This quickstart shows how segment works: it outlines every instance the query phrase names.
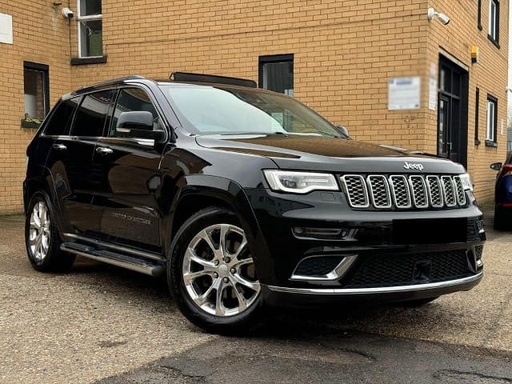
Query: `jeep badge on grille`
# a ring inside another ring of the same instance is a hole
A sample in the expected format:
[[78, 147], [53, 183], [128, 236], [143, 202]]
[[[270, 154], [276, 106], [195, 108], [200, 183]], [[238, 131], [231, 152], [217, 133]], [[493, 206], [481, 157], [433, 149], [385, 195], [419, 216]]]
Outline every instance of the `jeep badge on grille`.
[[417, 170], [421, 171], [425, 168], [424, 167], [421, 163], [411, 163], [405, 162], [404, 164], [404, 168], [408, 170]]

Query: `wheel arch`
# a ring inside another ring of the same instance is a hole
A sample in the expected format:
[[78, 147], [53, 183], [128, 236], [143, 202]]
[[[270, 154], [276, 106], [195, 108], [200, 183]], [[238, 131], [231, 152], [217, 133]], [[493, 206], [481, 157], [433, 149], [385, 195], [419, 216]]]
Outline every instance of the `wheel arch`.
[[171, 206], [170, 213], [165, 239], [165, 249], [169, 251], [172, 239], [184, 222], [195, 213], [212, 206], [231, 210], [237, 217], [248, 238], [258, 272], [260, 281], [265, 279], [267, 269], [264, 262], [267, 258], [258, 256], [264, 254], [268, 254], [268, 248], [264, 239], [258, 222], [249, 200], [241, 185], [231, 180], [223, 178], [205, 175], [195, 176], [185, 177], [186, 183], [184, 187], [179, 190]]
[[36, 176], [28, 178], [23, 182], [23, 203], [25, 216], [27, 213], [28, 207], [33, 196], [38, 192], [43, 192], [47, 194], [53, 209], [56, 212], [55, 217], [59, 234], [60, 235], [64, 224], [62, 220], [62, 212], [61, 201], [58, 197], [56, 186], [54, 182], [54, 177], [50, 170], [46, 167], [40, 167], [40, 173]]

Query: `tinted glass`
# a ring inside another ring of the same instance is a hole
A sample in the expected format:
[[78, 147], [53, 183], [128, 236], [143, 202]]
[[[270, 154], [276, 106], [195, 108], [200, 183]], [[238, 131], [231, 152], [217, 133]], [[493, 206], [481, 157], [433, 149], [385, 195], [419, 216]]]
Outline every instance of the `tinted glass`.
[[127, 88], [120, 91], [114, 112], [113, 120], [109, 134], [109, 136], [120, 136], [116, 131], [118, 117], [122, 112], [137, 111], [147, 111], [152, 113], [154, 121], [153, 129], [156, 130], [162, 129], [159, 123], [159, 118], [155, 108], [152, 103], [148, 95], [144, 90], [137, 88]]
[[113, 91], [102, 91], [85, 96], [77, 112], [73, 128], [71, 133], [75, 136], [101, 136], [106, 122], [109, 108], [113, 101], [114, 93]]
[[46, 127], [45, 134], [48, 135], [67, 135], [69, 132], [69, 128], [71, 124], [72, 118], [78, 104], [79, 98], [74, 99], [66, 100], [57, 105]]

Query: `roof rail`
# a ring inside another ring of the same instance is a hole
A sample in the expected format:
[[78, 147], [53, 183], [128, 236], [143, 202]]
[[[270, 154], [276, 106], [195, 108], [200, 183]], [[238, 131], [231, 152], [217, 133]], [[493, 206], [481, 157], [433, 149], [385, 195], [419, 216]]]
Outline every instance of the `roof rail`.
[[123, 81], [130, 80], [145, 79], [145, 77], [144, 76], [136, 75], [131, 75], [127, 76], [101, 81], [94, 84], [85, 86], [78, 89], [77, 91], [84, 92], [86, 92], [90, 90], [93, 90], [99, 87], [106, 86], [118, 83]]
[[256, 88], [257, 86], [256, 82], [252, 80], [247, 79], [214, 75], [193, 73], [179, 72], [172, 72], [169, 79], [173, 81], [184, 82], [193, 82], [214, 83], [231, 85], [235, 85], [247, 87]]
[[112, 83], [116, 83], [127, 80], [145, 79], [145, 77], [144, 76], [136, 75], [130, 75], [121, 77], [118, 78], [110, 79], [96, 83], [91, 86], [96, 86], [107, 85]]
[[85, 86], [78, 89], [74, 92], [71, 93], [74, 93], [79, 91], [82, 92], [86, 92], [90, 90], [92, 90], [105, 85], [109, 85], [118, 83], [125, 80], [130, 80], [145, 79], [145, 77], [144, 76], [134, 75], [129, 75], [131, 76], [127, 76], [119, 77], [115, 79], [110, 79], [101, 81], [94, 84], [88, 85]]

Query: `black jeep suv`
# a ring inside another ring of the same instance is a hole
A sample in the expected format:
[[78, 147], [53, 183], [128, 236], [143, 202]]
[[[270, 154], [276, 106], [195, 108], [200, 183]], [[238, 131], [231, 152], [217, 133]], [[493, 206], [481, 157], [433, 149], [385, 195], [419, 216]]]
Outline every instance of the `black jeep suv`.
[[212, 332], [244, 331], [257, 323], [264, 307], [273, 305], [336, 304], [349, 300], [422, 304], [448, 293], [470, 289], [480, 281], [484, 272], [481, 258], [485, 233], [469, 176], [461, 165], [439, 158], [384, 145], [375, 145], [351, 140], [344, 129], [335, 126], [293, 98], [256, 88], [253, 81], [215, 76], [176, 73], [167, 81], [154, 81], [135, 76], [104, 82], [64, 95], [49, 114], [27, 149], [28, 165], [24, 188], [26, 250], [34, 269], [41, 271], [67, 271], [79, 255], [155, 276], [166, 275], [173, 298], [185, 316], [194, 323]]

